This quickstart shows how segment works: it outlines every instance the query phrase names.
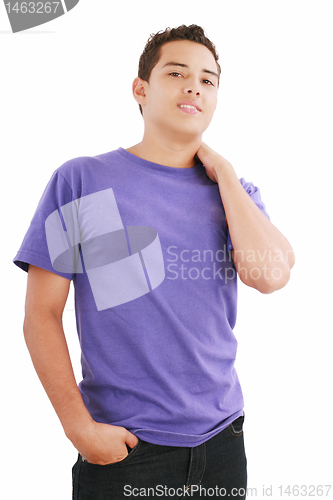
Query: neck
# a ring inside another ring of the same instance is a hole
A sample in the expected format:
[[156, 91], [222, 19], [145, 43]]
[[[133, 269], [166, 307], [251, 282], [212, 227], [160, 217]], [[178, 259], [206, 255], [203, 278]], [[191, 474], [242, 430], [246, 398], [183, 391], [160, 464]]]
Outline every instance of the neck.
[[201, 136], [191, 141], [174, 141], [170, 142], [166, 140], [162, 141], [158, 141], [149, 137], [145, 134], [141, 142], [134, 146], [127, 149], [132, 154], [148, 161], [167, 166], [177, 168], [189, 168], [194, 166], [197, 162], [195, 156], [201, 144]]

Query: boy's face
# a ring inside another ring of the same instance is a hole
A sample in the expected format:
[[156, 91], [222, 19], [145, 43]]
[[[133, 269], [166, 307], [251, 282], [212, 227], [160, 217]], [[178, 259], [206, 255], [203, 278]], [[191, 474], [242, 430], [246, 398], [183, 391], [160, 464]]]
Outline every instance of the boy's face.
[[189, 140], [198, 139], [211, 122], [217, 104], [218, 82], [218, 69], [213, 55], [205, 46], [195, 42], [185, 40], [169, 42], [161, 47], [160, 59], [153, 69], [148, 83], [140, 80], [143, 86], [140, 104], [142, 105], [146, 131], [156, 134], [161, 133], [166, 137]]

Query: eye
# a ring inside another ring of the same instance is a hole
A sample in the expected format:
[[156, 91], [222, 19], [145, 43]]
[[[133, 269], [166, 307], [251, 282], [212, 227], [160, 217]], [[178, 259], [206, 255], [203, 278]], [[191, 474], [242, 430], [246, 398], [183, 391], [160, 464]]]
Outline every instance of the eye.
[[205, 80], [201, 80], [206, 84], [210, 85], [214, 86], [214, 85], [210, 80], [206, 79], [203, 79]]
[[177, 77], [182, 76], [180, 73], [176, 72], [172, 72], [168, 74], [171, 76], [176, 76]]

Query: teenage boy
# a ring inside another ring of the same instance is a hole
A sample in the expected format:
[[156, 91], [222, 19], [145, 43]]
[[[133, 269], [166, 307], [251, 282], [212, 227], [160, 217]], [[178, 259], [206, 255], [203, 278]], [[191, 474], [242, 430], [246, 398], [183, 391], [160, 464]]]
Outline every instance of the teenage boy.
[[[15, 261], [28, 275], [24, 335], [36, 370], [68, 437], [80, 454], [73, 470], [73, 499], [90, 500], [155, 495], [161, 498], [211, 495], [244, 498], [246, 485], [246, 459], [243, 440], [243, 397], [234, 366], [237, 344], [232, 330], [235, 324], [237, 274], [245, 284], [267, 294], [282, 288], [288, 281], [294, 257], [290, 244], [269, 220], [258, 189], [252, 184], [238, 179], [231, 164], [202, 142], [202, 135], [210, 123], [216, 107], [220, 73], [217, 51], [199, 26], [184, 26], [158, 33], [150, 38], [140, 59], [138, 76], [133, 82], [133, 93], [144, 119], [144, 135], [140, 143], [126, 150], [120, 149], [94, 157], [74, 158], [55, 171], [44, 193]], [[77, 325], [82, 352], [83, 380], [77, 388], [62, 326], [62, 315], [72, 279], [74, 284]]]

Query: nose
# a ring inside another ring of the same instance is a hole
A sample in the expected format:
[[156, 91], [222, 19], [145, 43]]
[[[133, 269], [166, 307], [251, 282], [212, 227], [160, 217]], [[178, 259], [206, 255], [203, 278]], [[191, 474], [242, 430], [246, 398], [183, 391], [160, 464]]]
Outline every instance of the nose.
[[188, 88], [184, 89], [184, 93], [190, 94], [194, 94], [194, 95], [198, 96], [200, 95], [200, 91], [191, 86], [192, 87], [186, 87]]
[[197, 96], [200, 96], [200, 92], [198, 83], [194, 82], [188, 82], [184, 89], [184, 93], [189, 94], [193, 94]]
[[192, 94], [194, 94], [198, 96], [200, 95], [200, 91], [196, 90], [192, 90], [192, 88], [189, 88], [185, 90], [185, 93]]

